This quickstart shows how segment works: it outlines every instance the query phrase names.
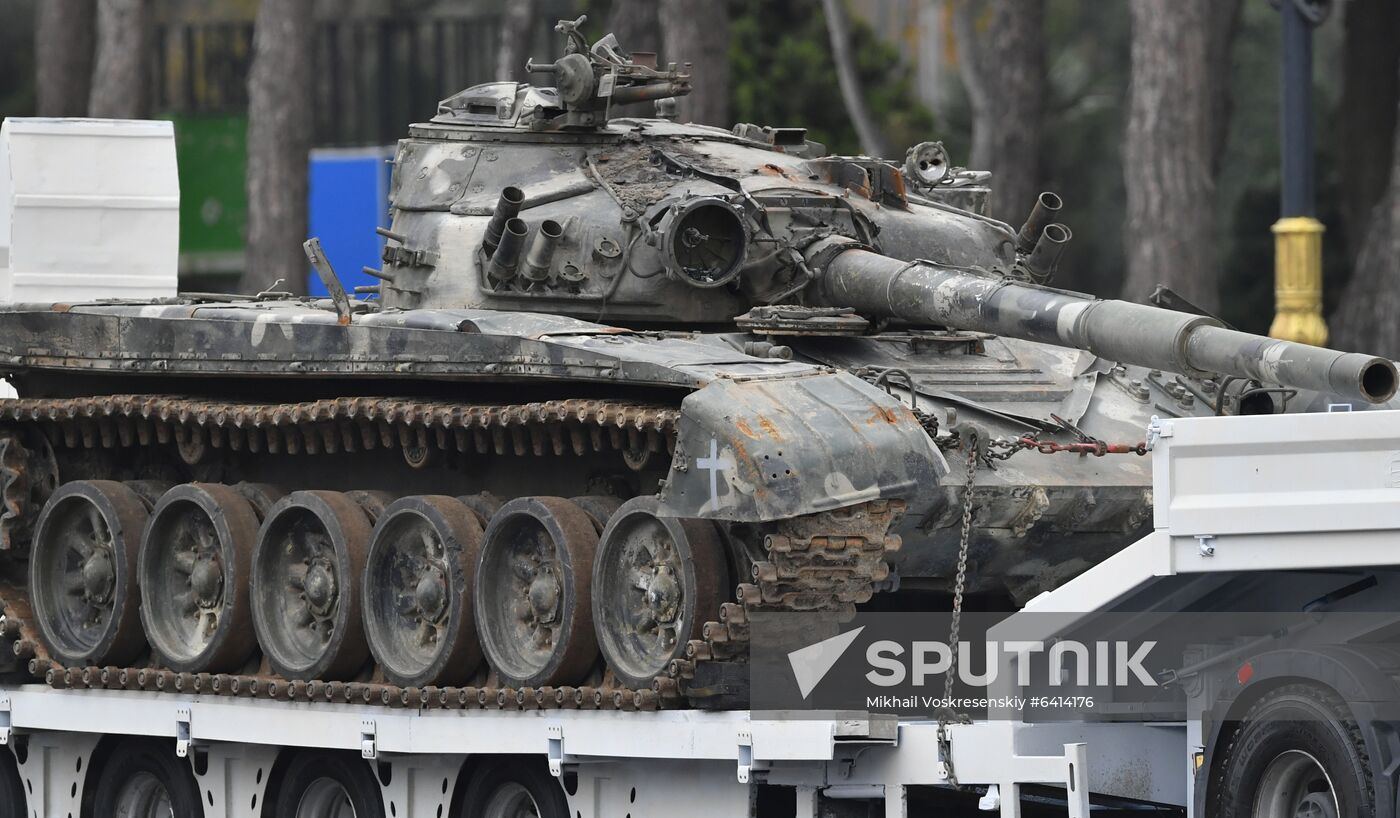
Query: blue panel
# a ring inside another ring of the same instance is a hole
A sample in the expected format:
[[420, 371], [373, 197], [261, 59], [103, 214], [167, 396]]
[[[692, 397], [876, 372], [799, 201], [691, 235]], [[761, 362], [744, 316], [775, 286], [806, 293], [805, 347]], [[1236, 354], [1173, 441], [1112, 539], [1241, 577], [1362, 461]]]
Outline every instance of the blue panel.
[[[391, 167], [386, 160], [392, 158], [393, 147], [349, 150], [327, 149], [313, 151], [310, 158], [309, 185], [309, 236], [320, 238], [323, 249], [346, 290], [350, 292], [357, 286], [378, 284], [378, 280], [361, 272], [364, 266], [380, 268], [383, 239], [374, 232], [376, 227], [387, 227], [389, 173]], [[326, 295], [326, 289], [315, 272], [308, 270], [308, 291], [315, 295]]]

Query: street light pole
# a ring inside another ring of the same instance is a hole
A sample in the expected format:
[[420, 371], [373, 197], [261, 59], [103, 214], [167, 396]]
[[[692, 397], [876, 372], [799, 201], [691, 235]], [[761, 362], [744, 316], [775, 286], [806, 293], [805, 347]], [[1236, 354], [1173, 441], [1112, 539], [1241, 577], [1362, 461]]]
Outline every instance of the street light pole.
[[1313, 28], [1326, 17], [1330, 0], [1279, 0], [1281, 23], [1281, 218], [1271, 227], [1275, 237], [1275, 273], [1276, 315], [1269, 331], [1272, 337], [1321, 346], [1327, 343], [1328, 331], [1322, 315], [1322, 235], [1325, 229], [1315, 216], [1315, 192], [1313, 106], [1312, 102]]

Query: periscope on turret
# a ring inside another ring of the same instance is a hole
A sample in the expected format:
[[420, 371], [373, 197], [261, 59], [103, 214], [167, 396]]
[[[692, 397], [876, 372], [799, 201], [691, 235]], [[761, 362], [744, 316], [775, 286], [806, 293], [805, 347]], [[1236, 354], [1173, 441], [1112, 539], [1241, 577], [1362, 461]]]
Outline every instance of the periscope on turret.
[[[675, 122], [673, 99], [705, 79], [605, 38], [589, 46], [577, 21], [560, 21], [564, 55], [528, 67], [553, 87], [510, 82], [481, 84], [446, 99], [398, 144], [379, 284], [348, 296], [316, 242], [306, 249], [332, 298], [306, 299], [279, 292], [0, 307], [0, 367], [22, 396], [0, 402], [0, 546], [30, 559], [6, 562], [5, 603], [27, 611], [36, 673], [61, 680], [73, 669], [110, 667], [111, 686], [208, 685], [213, 692], [447, 706], [740, 706], [746, 699], [747, 615], [760, 610], [849, 611], [879, 595], [897, 605], [945, 605], [955, 575], [965, 500], [973, 507], [966, 591], [1011, 606], [1058, 585], [1138, 538], [1151, 519], [1150, 458], [1141, 444], [1152, 417], [1312, 410], [1333, 403], [1384, 405], [1397, 388], [1392, 362], [1246, 335], [1207, 315], [1095, 298], [1051, 287], [1074, 208], [1047, 192], [1017, 228], [986, 216], [989, 174], [957, 167], [938, 141], [915, 144], [901, 160], [830, 154], [800, 127], [740, 124], [729, 130]], [[631, 116], [640, 103], [655, 103], [659, 117]]]

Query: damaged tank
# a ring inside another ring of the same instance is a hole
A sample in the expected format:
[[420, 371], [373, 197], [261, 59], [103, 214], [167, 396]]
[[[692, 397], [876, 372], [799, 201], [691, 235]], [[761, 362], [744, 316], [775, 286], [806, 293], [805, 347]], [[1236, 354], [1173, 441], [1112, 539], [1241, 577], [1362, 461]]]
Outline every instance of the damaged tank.
[[[530, 68], [553, 86], [492, 82], [453, 95], [398, 144], [379, 284], [347, 295], [314, 239], [306, 252], [332, 296], [185, 294], [171, 300], [9, 305], [0, 310], [0, 367], [22, 396], [0, 402], [0, 589], [15, 670], [54, 684], [424, 707], [728, 707], [744, 703], [747, 618], [753, 611], [945, 606], [954, 589], [1014, 604], [1061, 583], [1144, 534], [1153, 508], [1145, 431], [1153, 417], [1306, 410], [1329, 402], [1386, 403], [1397, 388], [1392, 362], [1252, 336], [1195, 311], [1104, 300], [1048, 286], [1070, 234], [1054, 194], [1042, 194], [1019, 229], [985, 216], [988, 175], [955, 167], [939, 142], [916, 144], [901, 161], [830, 154], [798, 128], [740, 124], [729, 130], [678, 123], [666, 115], [693, 80], [683, 67], [582, 37], [579, 21], [561, 21], [565, 55]], [[620, 115], [640, 103], [656, 106], [654, 119]]]

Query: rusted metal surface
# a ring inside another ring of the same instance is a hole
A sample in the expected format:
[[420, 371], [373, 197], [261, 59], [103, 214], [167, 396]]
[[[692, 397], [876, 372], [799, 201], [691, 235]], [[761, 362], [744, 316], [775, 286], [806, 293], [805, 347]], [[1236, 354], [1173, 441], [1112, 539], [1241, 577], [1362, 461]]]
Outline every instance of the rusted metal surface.
[[239, 403], [154, 395], [116, 395], [90, 398], [0, 400], [0, 421], [31, 422], [43, 428], [54, 445], [72, 448], [111, 448], [176, 442], [183, 453], [203, 451], [203, 446], [239, 451], [302, 454], [349, 452], [420, 445], [467, 451], [542, 455], [615, 449], [644, 449], [663, 453], [673, 441], [679, 411], [669, 407], [611, 401], [571, 400], [481, 406], [457, 403], [374, 398], [348, 398], [284, 404]]
[[686, 422], [680, 425], [671, 471], [660, 497], [664, 508], [674, 516], [747, 521], [776, 521], [878, 500], [917, 500], [920, 486], [935, 485], [947, 471], [946, 462], [909, 408], [895, 398], [847, 373], [789, 380], [720, 381], [689, 395], [681, 405]]
[[888, 533], [906, 510], [900, 501], [875, 501], [844, 509], [787, 520], [773, 525], [763, 538], [763, 556], [753, 563], [751, 581], [739, 584], [735, 602], [722, 604], [718, 619], [705, 622], [701, 639], [688, 642], [684, 658], [672, 659], [665, 676], [656, 678], [651, 689], [661, 698], [682, 691], [698, 697], [702, 693], [723, 701], [737, 694], [734, 689], [722, 684], [706, 690], [707, 664], [722, 664], [746, 657], [749, 645], [749, 613], [761, 611], [819, 611], [840, 614], [854, 613], [856, 604], [868, 601], [874, 593], [888, 587], [890, 558], [901, 548], [901, 537]]
[[12, 550], [28, 541], [39, 513], [48, 497], [58, 487], [59, 477], [49, 442], [42, 436], [12, 428], [0, 428], [0, 550]]
[[486, 530], [473, 595], [483, 650], [499, 678], [523, 685], [577, 684], [586, 680], [598, 659], [591, 595], [592, 562], [598, 541], [598, 529], [587, 513], [569, 501], [559, 497], [525, 497], [507, 502], [493, 517]]

